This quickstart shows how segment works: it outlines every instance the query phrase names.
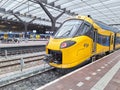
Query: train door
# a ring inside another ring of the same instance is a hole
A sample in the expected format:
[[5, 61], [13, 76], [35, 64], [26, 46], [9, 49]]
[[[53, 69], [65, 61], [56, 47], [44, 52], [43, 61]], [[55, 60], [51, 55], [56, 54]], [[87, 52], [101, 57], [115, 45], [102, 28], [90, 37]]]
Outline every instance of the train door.
[[110, 37], [110, 51], [113, 51], [114, 45], [114, 34], [111, 34]]
[[[81, 49], [78, 49], [78, 54], [79, 52], [78, 56], [79, 54], [81, 58], [82, 55], [82, 58], [86, 58], [91, 57], [93, 44], [93, 40], [94, 36], [93, 38], [94, 31], [93, 33], [94, 29], [92, 25], [92, 24], [89, 23], [84, 21], [84, 24], [82, 24], [81, 29], [79, 32], [78, 31], [76, 36], [80, 35], [84, 35], [88, 37], [84, 38], [85, 42], [82, 43], [83, 48], [82, 46], [83, 49], [79, 48]], [[80, 43], [80, 45], [81, 45], [81, 44]]]
[[[93, 45], [94, 33], [94, 29], [93, 25], [89, 23], [84, 21], [84, 26], [83, 31], [86, 33], [84, 34], [90, 38], [91, 39], [89, 39], [85, 41], [84, 46], [86, 48], [85, 50], [84, 48], [85, 52], [87, 51], [88, 52], [83, 55], [86, 57], [89, 56], [90, 58], [93, 51], [92, 47], [93, 49]], [[87, 56], [85, 56], [85, 55], [86, 55]]]
[[116, 40], [117, 32], [116, 34], [115, 32], [114, 37], [113, 49], [114, 51], [116, 48]]
[[93, 44], [92, 53], [93, 55], [96, 54], [97, 44], [97, 30], [95, 28], [93, 38]]

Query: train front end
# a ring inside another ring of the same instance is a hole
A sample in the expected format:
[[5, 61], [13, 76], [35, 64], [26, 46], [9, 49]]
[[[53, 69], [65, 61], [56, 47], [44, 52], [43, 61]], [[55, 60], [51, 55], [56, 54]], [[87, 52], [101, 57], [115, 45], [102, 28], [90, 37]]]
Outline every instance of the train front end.
[[[78, 35], [80, 29], [83, 22], [83, 20], [76, 19], [72, 19], [65, 21], [58, 30], [55, 34], [54, 36], [50, 37], [50, 39], [47, 45], [46, 46], [46, 54], [47, 52], [46, 56], [44, 60], [48, 62], [51, 66], [58, 68], [71, 68], [76, 66], [81, 63], [86, 59], [88, 58], [84, 57], [84, 55], [90, 52], [89, 50], [85, 49], [83, 51], [84, 43], [85, 45], [84, 40], [86, 40], [86, 42], [89, 42], [89, 38], [83, 35], [82, 37], [82, 35]], [[88, 54], [87, 56], [89, 56]]]

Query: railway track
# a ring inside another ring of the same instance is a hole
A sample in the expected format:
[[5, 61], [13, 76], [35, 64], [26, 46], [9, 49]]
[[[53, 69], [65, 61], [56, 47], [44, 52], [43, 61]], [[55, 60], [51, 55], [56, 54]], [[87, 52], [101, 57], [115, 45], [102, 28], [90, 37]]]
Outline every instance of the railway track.
[[0, 48], [0, 56], [6, 56], [15, 55], [18, 54], [16, 55], [20, 54], [31, 53], [36, 52], [45, 51], [45, 45], [40, 45], [38, 46], [28, 46], [14, 47], [4, 47]]
[[[20, 62], [21, 58], [17, 58], [17, 59], [8, 60], [4, 60], [0, 61], [0, 70], [1, 68], [12, 67], [18, 65], [20, 65]], [[43, 59], [44, 58], [44, 54], [39, 55], [33, 56], [22, 58], [24, 60], [24, 64], [26, 64], [32, 62], [39, 61]]]
[[[5, 87], [9, 85], [11, 85], [24, 80], [28, 79], [32, 77], [34, 77], [38, 75], [45, 74], [43, 73], [50, 72], [48, 71], [55, 69], [52, 67], [48, 66], [46, 67], [40, 71], [35, 73], [29, 74], [28, 76], [24, 77], [24, 76], [20, 78], [14, 79], [9, 81], [3, 82], [5, 83], [0, 84], [0, 88], [4, 88]], [[3, 90], [5, 89], [1, 89]]]

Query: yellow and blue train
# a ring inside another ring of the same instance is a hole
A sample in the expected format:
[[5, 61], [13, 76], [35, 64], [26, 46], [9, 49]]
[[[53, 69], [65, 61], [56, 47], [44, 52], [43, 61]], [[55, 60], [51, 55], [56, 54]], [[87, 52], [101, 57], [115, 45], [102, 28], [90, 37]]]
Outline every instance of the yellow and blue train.
[[109, 26], [102, 22], [95, 20], [88, 16], [77, 16], [77, 17], [66, 20], [60, 27], [56, 33], [51, 37], [47, 45], [46, 46], [46, 52], [45, 61], [47, 61], [50, 65], [55, 67], [58, 68], [71, 68], [76, 66], [84, 62], [90, 58], [96, 55], [99, 55], [105, 53], [109, 53], [115, 50], [120, 48], [120, 34], [117, 29]]

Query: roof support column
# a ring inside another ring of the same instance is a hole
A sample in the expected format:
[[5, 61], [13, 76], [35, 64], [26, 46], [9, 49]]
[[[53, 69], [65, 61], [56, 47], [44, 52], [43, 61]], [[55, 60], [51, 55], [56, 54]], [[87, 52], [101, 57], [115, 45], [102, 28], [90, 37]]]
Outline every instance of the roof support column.
[[43, 9], [50, 19], [52, 24], [52, 26], [51, 30], [54, 31], [55, 31], [55, 25], [58, 18], [64, 14], [64, 11], [59, 14], [58, 16], [54, 17], [43, 4], [41, 0], [35, 0], [41, 7]]
[[27, 35], [28, 25], [33, 22], [36, 18], [36, 17], [31, 20], [32, 21], [26, 22], [22, 20], [15, 14], [13, 14], [21, 23], [22, 21], [23, 26], [24, 25], [25, 37], [26, 39], [27, 37]]
[[25, 22], [24, 21], [24, 26], [25, 34], [25, 38], [27, 38], [27, 32], [28, 26], [29, 24]]

